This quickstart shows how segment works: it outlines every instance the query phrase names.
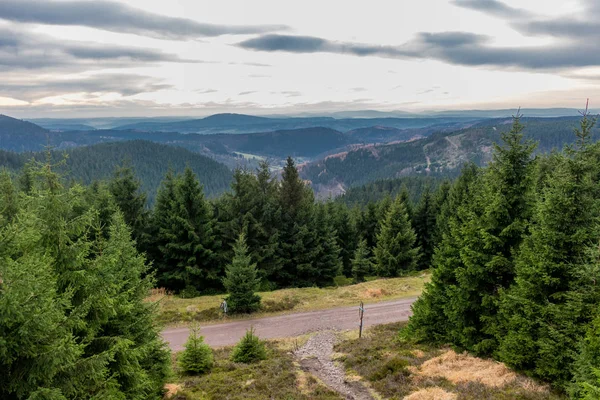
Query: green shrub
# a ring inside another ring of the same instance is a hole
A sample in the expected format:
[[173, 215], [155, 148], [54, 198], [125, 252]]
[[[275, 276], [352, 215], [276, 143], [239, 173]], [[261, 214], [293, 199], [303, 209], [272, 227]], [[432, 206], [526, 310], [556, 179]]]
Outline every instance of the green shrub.
[[213, 354], [211, 348], [203, 342], [203, 337], [199, 335], [199, 327], [193, 326], [191, 329], [190, 335], [185, 345], [185, 349], [179, 357], [179, 366], [184, 374], [195, 375], [207, 372], [213, 367]]
[[179, 297], [183, 299], [195, 298], [200, 296], [201, 294], [195, 287], [191, 286], [187, 286], [187, 287], [179, 292]]
[[254, 334], [254, 329], [252, 328], [247, 331], [245, 335], [235, 347], [232, 353], [231, 358], [232, 361], [242, 363], [251, 363], [262, 360], [266, 360], [267, 356], [265, 346], [263, 342]]
[[389, 360], [369, 376], [369, 380], [374, 381], [382, 380], [389, 375], [397, 374], [398, 372], [405, 376], [411, 375], [407, 368], [409, 364], [406, 360], [397, 357]]
[[263, 300], [261, 306], [261, 310], [267, 312], [273, 312], [288, 311], [293, 309], [302, 302], [295, 296], [285, 295], [282, 299], [278, 301], [274, 300]]
[[354, 280], [343, 275], [338, 275], [340, 276], [337, 276], [333, 279], [334, 283], [335, 286], [340, 287], [352, 285], [354, 282]]

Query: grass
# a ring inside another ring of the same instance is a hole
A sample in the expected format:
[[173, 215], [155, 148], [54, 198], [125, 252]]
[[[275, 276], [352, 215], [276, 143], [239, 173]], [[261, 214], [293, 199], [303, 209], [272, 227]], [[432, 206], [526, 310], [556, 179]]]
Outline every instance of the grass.
[[[370, 303], [416, 296], [420, 294], [424, 285], [429, 280], [430, 274], [422, 273], [417, 276], [387, 279], [379, 279], [353, 285], [337, 287], [321, 288], [307, 288], [285, 289], [259, 293], [262, 300], [262, 310], [251, 315], [244, 315], [233, 317], [238, 318], [258, 317], [281, 314], [288, 312], [305, 312], [343, 306], [357, 305], [361, 301]], [[171, 325], [186, 324], [194, 321], [209, 322], [223, 321], [223, 317], [219, 307], [225, 295], [202, 296], [190, 299], [183, 299], [157, 290], [148, 300], [158, 302], [159, 312], [158, 321], [165, 325]]]
[[396, 400], [402, 399], [411, 400], [507, 400], [511, 399], [530, 400], [561, 400], [565, 397], [551, 391], [549, 387], [513, 372], [500, 363], [457, 353], [448, 348], [438, 348], [398, 341], [398, 332], [406, 323], [397, 323], [374, 327], [368, 330], [361, 340], [357, 339], [354, 334], [346, 334], [347, 339], [335, 345], [336, 358], [344, 364], [348, 375], [360, 378], [385, 399]]
[[215, 366], [209, 374], [193, 377], [179, 375], [179, 371], [175, 371], [179, 377], [176, 382], [169, 385], [172, 400], [191, 400], [234, 399], [255, 400], [273, 399], [294, 400], [342, 400], [340, 396], [326, 387], [310, 375], [303, 372], [295, 361], [291, 352], [290, 340], [267, 342], [268, 358], [255, 364], [241, 364], [230, 362], [231, 347], [215, 350]]

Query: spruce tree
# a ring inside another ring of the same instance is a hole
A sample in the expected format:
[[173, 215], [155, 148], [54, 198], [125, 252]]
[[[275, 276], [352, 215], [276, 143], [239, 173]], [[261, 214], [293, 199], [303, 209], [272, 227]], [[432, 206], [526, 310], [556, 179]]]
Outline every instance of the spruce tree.
[[178, 363], [180, 368], [184, 374], [193, 375], [203, 374], [210, 371], [214, 363], [214, 359], [212, 350], [208, 345], [204, 343], [204, 338], [200, 334], [200, 330], [198, 326], [192, 326], [190, 329], [190, 334], [184, 346], [184, 351], [178, 356]]
[[[105, 398], [160, 399], [169, 368], [169, 354], [154, 322], [155, 306], [144, 301], [152, 282], [148, 278], [144, 258], [138, 254], [130, 237], [130, 233], [119, 212], [113, 217], [107, 238], [102, 235], [89, 236], [98, 224], [98, 214], [85, 197], [85, 190], [77, 185], [65, 189], [49, 162], [34, 173], [38, 178], [17, 220], [0, 231], [0, 243], [9, 240], [0, 246], [1, 267], [0, 307], [7, 320], [0, 318], [0, 331], [17, 341], [2, 349], [2, 363], [8, 364], [0, 379], [7, 379], [0, 389], [3, 398]], [[12, 309], [5, 300], [18, 302], [18, 309]], [[28, 296], [20, 302], [19, 296]]]
[[475, 186], [469, 207], [458, 211], [464, 223], [459, 229], [456, 236], [460, 260], [455, 269], [457, 284], [448, 288], [449, 295], [453, 300], [445, 311], [450, 325], [449, 334], [453, 343], [480, 354], [491, 354], [497, 347], [496, 337], [502, 325], [497, 318], [499, 293], [508, 288], [514, 280], [515, 270], [513, 257], [527, 232], [527, 228], [531, 212], [531, 175], [533, 168], [532, 152], [535, 146], [523, 138], [523, 127], [517, 114], [510, 132], [502, 134], [503, 146], [495, 145], [493, 159]]
[[53, 389], [60, 393], [61, 386], [60, 375], [73, 366], [83, 352], [83, 346], [77, 343], [70, 330], [73, 320], [64, 313], [69, 301], [68, 296], [57, 292], [57, 281], [59, 277], [55, 272], [52, 265], [53, 261], [44, 247], [39, 245], [41, 238], [36, 225], [36, 215], [28, 210], [20, 215], [22, 223], [12, 224], [0, 229], [0, 338], [0, 371], [0, 398], [13, 399], [24, 398]]
[[228, 294], [227, 301], [229, 310], [233, 313], [251, 313], [260, 309], [260, 297], [255, 294], [260, 284], [260, 280], [257, 276], [257, 271], [256, 264], [252, 263], [251, 258], [248, 254], [248, 250], [245, 233], [241, 233], [238, 238], [234, 247], [234, 255], [232, 261], [226, 268], [226, 274], [223, 279], [223, 283]]
[[595, 310], [595, 317], [592, 322], [588, 325], [586, 334], [581, 341], [578, 348], [579, 352], [575, 361], [573, 370], [574, 374], [573, 384], [570, 386], [569, 391], [571, 398], [580, 399], [597, 399], [593, 395], [600, 395], [600, 310]]
[[266, 349], [264, 342], [259, 339], [254, 333], [254, 329], [251, 327], [240, 341], [234, 348], [231, 355], [231, 360], [240, 363], [252, 363], [267, 359]]
[[310, 277], [314, 268], [314, 263], [318, 249], [318, 243], [314, 226], [314, 194], [310, 188], [306, 186], [299, 175], [293, 160], [289, 156], [282, 174], [282, 179], [279, 190], [279, 205], [281, 209], [280, 239], [279, 254], [283, 264], [276, 278], [276, 282], [283, 286], [298, 285], [310, 285], [315, 284]]
[[599, 300], [595, 282], [600, 277], [596, 269], [588, 269], [590, 257], [587, 247], [590, 242], [597, 239], [600, 232], [596, 223], [600, 210], [600, 193], [598, 186], [600, 151], [598, 144], [589, 145], [589, 130], [593, 125], [588, 124], [585, 115], [582, 125], [581, 139], [578, 150], [570, 150], [554, 171], [536, 204], [530, 236], [525, 241], [517, 258], [515, 285], [501, 297], [500, 315], [503, 319], [504, 330], [499, 333], [500, 344], [498, 357], [512, 367], [528, 371], [532, 374], [564, 388], [571, 379], [574, 350], [584, 334], [584, 327], [591, 319]]
[[109, 183], [109, 189], [117, 206], [123, 214], [125, 221], [132, 230], [133, 239], [137, 241], [138, 249], [143, 249], [142, 241], [147, 228], [149, 214], [146, 208], [147, 195], [140, 190], [141, 182], [136, 176], [131, 166], [124, 164], [115, 170], [114, 174]]
[[415, 232], [417, 236], [417, 244], [421, 249], [421, 255], [418, 265], [420, 269], [424, 269], [429, 268], [433, 254], [435, 244], [434, 242], [434, 238], [436, 226], [436, 220], [437, 214], [434, 202], [429, 187], [426, 187], [422, 195], [419, 203], [414, 213], [413, 219]]
[[419, 258], [420, 251], [416, 244], [416, 237], [407, 214], [405, 205], [399, 195], [391, 206], [384, 220], [382, 221], [380, 231], [377, 237], [377, 244], [374, 251], [376, 262], [376, 271], [379, 276], [388, 277], [392, 277], [399, 276], [415, 269]]
[[17, 191], [7, 170], [3, 169], [0, 172], [0, 226], [7, 222], [12, 221], [18, 212], [18, 196]]
[[366, 209], [361, 212], [357, 221], [357, 230], [360, 238], [366, 240], [369, 249], [374, 249], [377, 242], [377, 235], [380, 223], [377, 204], [373, 202], [368, 202]]
[[[204, 197], [203, 190], [191, 168], [186, 168], [183, 174], [175, 179], [173, 190], [173, 202], [167, 216], [167, 226], [161, 229], [160, 236], [165, 243], [161, 250], [162, 263], [168, 267], [168, 279], [179, 283], [175, 290], [187, 289], [186, 295], [192, 295], [201, 290], [220, 288], [222, 275], [220, 266], [215, 261], [215, 247], [219, 245], [213, 232], [213, 224], [210, 206]], [[168, 190], [164, 195], [169, 195]]]
[[475, 188], [479, 173], [479, 169], [473, 164], [467, 164], [461, 171], [460, 175], [450, 189], [447, 200], [442, 207], [437, 223], [438, 233], [442, 239], [433, 256], [433, 271], [431, 281], [425, 285], [424, 291], [412, 306], [413, 314], [410, 318], [408, 328], [403, 331], [405, 336], [418, 342], [448, 343], [453, 340], [452, 331], [447, 316], [452, 310], [452, 305], [455, 300], [450, 292], [458, 285], [456, 271], [462, 264], [461, 254], [462, 242], [462, 229], [469, 215], [463, 210], [468, 210], [473, 197], [472, 193]]
[[334, 278], [342, 273], [342, 260], [340, 256], [341, 250], [338, 244], [336, 232], [330, 217], [324, 205], [320, 204], [316, 206], [316, 212], [314, 229], [318, 243], [314, 261], [312, 264], [313, 271], [311, 280], [313, 284], [320, 286], [326, 286], [332, 284]]
[[176, 178], [173, 171], [169, 170], [166, 174], [158, 190], [156, 201], [150, 221], [149, 236], [149, 245], [147, 253], [154, 267], [158, 287], [163, 287], [175, 291], [179, 291], [185, 288], [185, 275], [181, 271], [177, 264], [168, 256], [170, 253], [167, 245], [177, 236], [172, 233], [175, 226], [176, 210]]
[[352, 276], [354, 277], [356, 284], [364, 281], [366, 276], [370, 274], [372, 270], [372, 262], [370, 256], [370, 252], [366, 240], [362, 239], [359, 243], [357, 248], [354, 253], [354, 256], [352, 260]]
[[336, 232], [337, 245], [340, 249], [340, 255], [343, 267], [342, 270], [343, 274], [348, 277], [352, 276], [352, 259], [357, 246], [358, 236], [354, 222], [346, 205], [339, 202], [329, 201], [327, 204], [327, 209], [329, 217], [331, 220], [333, 228]]

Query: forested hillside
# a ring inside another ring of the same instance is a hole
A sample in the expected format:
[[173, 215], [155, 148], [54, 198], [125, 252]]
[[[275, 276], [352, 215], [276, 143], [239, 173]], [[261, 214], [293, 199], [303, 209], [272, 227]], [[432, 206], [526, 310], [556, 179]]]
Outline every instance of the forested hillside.
[[13, 118], [0, 114], [0, 149], [15, 151], [20, 151], [41, 150], [43, 145], [48, 144], [52, 139], [52, 133], [32, 123]]
[[396, 197], [404, 190], [409, 194], [409, 198], [411, 202], [416, 204], [427, 189], [435, 190], [449, 179], [438, 176], [427, 176], [418, 175], [399, 178], [378, 180], [364, 185], [350, 188], [342, 195], [335, 200], [340, 201], [350, 206], [364, 206], [371, 202], [377, 202], [388, 196]]
[[[181, 148], [163, 145], [146, 141], [132, 141], [97, 144], [90, 146], [52, 152], [52, 159], [59, 160], [66, 155], [66, 164], [61, 170], [69, 177], [81, 183], [88, 184], [96, 180], [108, 179], [113, 173], [116, 167], [125, 163], [131, 166], [139, 177], [142, 183], [142, 189], [149, 194], [149, 199], [153, 201], [160, 183], [169, 168], [176, 172], [181, 171], [188, 166], [196, 173], [204, 186], [207, 195], [212, 196], [224, 192], [228, 187], [231, 180], [231, 171], [223, 165], [209, 158]], [[16, 171], [23, 167], [29, 160], [34, 159], [39, 162], [43, 162], [46, 158], [46, 152], [28, 153], [15, 153], [0, 150], [0, 165]]]
[[[472, 127], [449, 133], [445, 132], [436, 133], [425, 139], [399, 144], [365, 146], [355, 150], [328, 157], [323, 160], [305, 165], [302, 169], [302, 176], [314, 183], [323, 185], [340, 184], [345, 187], [357, 186], [375, 180], [415, 174], [439, 174], [451, 176], [456, 174], [459, 168], [466, 162], [473, 162], [478, 165], [484, 165], [491, 160], [493, 143], [499, 141], [502, 133], [510, 129], [511, 119], [499, 119], [478, 123]], [[577, 126], [577, 118], [566, 117], [542, 119], [536, 118], [523, 119], [526, 137], [539, 143], [535, 153], [547, 153], [554, 149], [560, 150], [566, 144], [574, 143], [573, 129]], [[595, 127], [591, 134], [594, 141], [600, 138], [600, 130]]]

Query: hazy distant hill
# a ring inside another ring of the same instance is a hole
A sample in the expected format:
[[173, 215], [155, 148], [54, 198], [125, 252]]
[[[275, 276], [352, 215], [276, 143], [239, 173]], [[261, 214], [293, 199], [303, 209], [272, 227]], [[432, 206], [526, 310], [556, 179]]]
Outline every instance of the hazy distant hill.
[[[381, 179], [386, 179], [417, 174], [452, 174], [467, 161], [472, 161], [480, 165], [487, 163], [491, 158], [493, 142], [500, 141], [500, 132], [510, 130], [512, 121], [509, 117], [480, 123], [472, 127], [449, 133], [436, 133], [427, 138], [406, 143], [364, 146], [358, 149], [331, 156], [319, 161], [307, 164], [302, 166], [302, 176], [312, 182], [320, 190], [333, 187], [346, 188]], [[548, 152], [554, 149], [560, 149], [566, 144], [575, 142], [573, 131], [579, 121], [579, 117], [561, 117], [557, 118], [524, 118], [526, 137], [538, 142], [537, 152]], [[597, 127], [594, 132], [596, 141], [600, 136], [600, 131]]]
[[427, 117], [405, 118], [351, 118], [337, 119], [329, 117], [274, 118], [259, 117], [237, 114], [216, 114], [207, 118], [164, 123], [146, 122], [125, 125], [116, 129], [147, 131], [192, 133], [212, 134], [221, 133], [230, 133], [235, 134], [297, 129], [313, 127], [324, 127], [344, 132], [354, 129], [375, 126], [384, 126], [401, 129], [420, 128], [441, 124], [473, 121], [478, 118], [449, 117], [433, 118]]
[[[160, 182], [169, 168], [177, 172], [182, 171], [188, 164], [198, 176], [200, 181], [204, 185], [205, 193], [209, 195], [213, 195], [221, 193], [228, 189], [231, 179], [232, 173], [227, 167], [207, 157], [189, 151], [185, 149], [144, 141], [137, 140], [124, 142], [98, 144], [90, 146], [71, 149], [64, 151], [53, 151], [53, 159], [60, 160], [67, 154], [65, 172], [76, 180], [85, 183], [108, 178], [112, 175], [114, 169], [125, 161], [129, 162], [142, 182], [143, 189], [148, 192], [150, 199], [154, 197]], [[31, 157], [42, 162], [45, 158], [45, 153], [17, 153], [0, 150], [0, 165], [13, 170], [20, 169]]]
[[52, 134], [47, 130], [37, 125], [30, 122], [24, 121], [0, 114], [0, 148], [16, 151], [41, 150], [46, 143], [50, 140]]

